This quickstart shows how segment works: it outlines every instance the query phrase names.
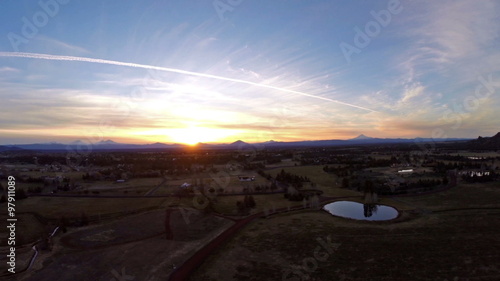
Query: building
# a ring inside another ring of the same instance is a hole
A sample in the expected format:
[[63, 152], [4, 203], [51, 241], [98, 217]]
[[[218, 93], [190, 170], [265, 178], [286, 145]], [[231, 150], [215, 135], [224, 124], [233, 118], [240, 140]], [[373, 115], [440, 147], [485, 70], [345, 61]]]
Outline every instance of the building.
[[239, 176], [238, 175], [239, 181], [253, 181], [255, 180], [255, 176]]

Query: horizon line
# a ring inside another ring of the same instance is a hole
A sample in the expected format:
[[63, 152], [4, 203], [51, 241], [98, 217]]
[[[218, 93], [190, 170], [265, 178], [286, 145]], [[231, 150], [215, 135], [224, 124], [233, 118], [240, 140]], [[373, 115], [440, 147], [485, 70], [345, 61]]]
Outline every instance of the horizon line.
[[111, 141], [113, 145], [150, 145], [157, 144], [170, 145], [195, 146], [202, 144], [213, 145], [228, 145], [240, 142], [248, 144], [282, 143], [305, 142], [332, 141], [351, 141], [378, 140], [411, 140], [424, 139], [445, 140], [449, 139], [456, 140], [466, 140], [475, 139], [477, 138], [465, 137], [451, 137], [443, 138], [421, 137], [387, 137], [383, 138], [379, 137], [368, 137], [365, 139], [357, 139], [361, 134], [354, 138], [340, 139], [335, 139], [299, 140], [284, 141], [280, 140], [273, 140], [253, 142], [247, 142], [240, 139], [230, 142], [199, 142], [195, 144], [191, 144], [179, 142], [172, 142], [174, 143], [155, 141], [157, 142], [116, 142], [111, 139], [107, 139], [102, 141], [96, 142], [77, 140], [67, 143], [53, 141], [51, 142], [42, 142], [22, 143], [0, 144], [0, 146], [34, 145], [65, 145], [69, 146], [82, 144], [83, 145], [105, 145], [105, 143]]

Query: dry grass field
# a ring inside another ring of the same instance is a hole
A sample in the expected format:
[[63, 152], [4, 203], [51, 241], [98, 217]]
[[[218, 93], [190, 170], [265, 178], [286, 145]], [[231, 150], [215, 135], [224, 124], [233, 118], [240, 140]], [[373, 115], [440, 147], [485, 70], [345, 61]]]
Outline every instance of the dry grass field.
[[17, 203], [19, 210], [26, 213], [35, 212], [46, 218], [57, 219], [63, 216], [68, 218], [75, 217], [79, 217], [83, 212], [89, 216], [130, 212], [158, 207], [167, 199], [163, 198], [72, 198], [50, 197], [30, 197]]
[[123, 273], [130, 278], [125, 280], [164, 280], [177, 265], [181, 264], [204, 245], [234, 223], [222, 218], [204, 214], [195, 210], [191, 210], [188, 221], [180, 212], [173, 213], [170, 223], [173, 230], [173, 235], [171, 239], [166, 239], [164, 223], [165, 211], [161, 210], [126, 217], [107, 223], [71, 230], [66, 234], [57, 236], [54, 249], [50, 252], [42, 252], [31, 271], [15, 276], [9, 280], [51, 281], [56, 280], [115, 280], [117, 275], [124, 277]]
[[[397, 221], [379, 222], [356, 221], [332, 216], [323, 211], [304, 211], [278, 215], [254, 221], [238, 234], [227, 244], [210, 257], [191, 277], [191, 281], [206, 280], [211, 281], [240, 280], [354, 280], [500, 280], [500, 238], [497, 233], [500, 226], [500, 191], [495, 184], [486, 185], [462, 185], [444, 192], [423, 196], [402, 198], [400, 205], [408, 210], [414, 208], [427, 208], [435, 211], [440, 210], [487, 206], [497, 209], [479, 210], [460, 210], [422, 214], [406, 213]], [[323, 250], [314, 252], [322, 246], [318, 239], [326, 242], [329, 238], [334, 245], [330, 252]], [[397, 201], [388, 198], [382, 200], [388, 203]], [[408, 202], [412, 207], [402, 202]]]
[[[271, 174], [274, 178], [282, 169], [286, 172], [300, 176], [308, 177], [312, 182], [316, 184], [316, 188], [321, 190], [324, 192], [324, 196], [353, 196], [360, 195], [359, 193], [354, 191], [341, 188], [341, 180], [336, 176], [332, 174], [327, 173], [323, 171], [323, 165], [317, 165], [313, 166], [303, 166], [291, 167], [277, 168], [269, 170], [266, 170], [266, 173]], [[307, 184], [305, 184], [305, 188], [308, 188]]]

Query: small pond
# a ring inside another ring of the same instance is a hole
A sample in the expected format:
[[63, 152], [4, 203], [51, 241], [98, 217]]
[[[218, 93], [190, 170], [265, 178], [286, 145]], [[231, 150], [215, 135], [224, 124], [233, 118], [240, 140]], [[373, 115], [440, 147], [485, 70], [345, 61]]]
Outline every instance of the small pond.
[[390, 220], [396, 218], [398, 215], [398, 211], [394, 208], [389, 206], [374, 204], [364, 204], [356, 202], [350, 201], [338, 201], [331, 203], [327, 204], [322, 208], [327, 211], [333, 215], [351, 219], [362, 220], [377, 221]]

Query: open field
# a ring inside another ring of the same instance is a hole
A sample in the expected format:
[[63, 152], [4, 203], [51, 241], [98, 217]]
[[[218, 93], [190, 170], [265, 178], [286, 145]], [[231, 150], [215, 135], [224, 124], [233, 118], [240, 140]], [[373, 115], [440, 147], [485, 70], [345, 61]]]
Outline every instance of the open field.
[[[238, 234], [226, 245], [211, 256], [193, 276], [190, 280], [302, 280], [308, 276], [312, 280], [366, 280], [367, 275], [372, 280], [498, 280], [500, 276], [499, 252], [500, 240], [496, 230], [500, 227], [500, 208], [498, 183], [472, 185], [463, 184], [443, 192], [422, 196], [394, 198], [382, 198], [380, 203], [394, 206], [402, 210], [411, 210], [417, 208], [425, 208], [435, 211], [447, 209], [451, 211], [422, 214], [406, 213], [394, 222], [367, 222], [345, 219], [332, 216], [323, 211], [305, 211], [281, 214], [254, 221]], [[330, 252], [321, 248], [323, 244], [316, 239], [327, 241], [329, 237], [334, 245]], [[450, 210], [475, 207], [488, 207], [493, 209], [461, 210]], [[320, 254], [315, 254], [316, 249], [321, 249]]]
[[281, 162], [277, 163], [270, 164], [266, 164], [266, 168], [270, 168], [285, 167], [293, 167], [297, 165], [300, 165], [300, 162], [296, 161], [293, 161], [293, 159], [283, 159]]
[[[230, 194], [256, 192], [256, 186], [270, 186], [272, 182], [257, 173], [259, 165], [254, 165], [255, 170], [242, 171], [243, 164], [236, 161], [220, 164], [231, 154], [226, 152], [217, 159], [202, 159], [204, 153], [178, 154], [179, 162], [173, 170], [161, 160], [138, 154], [131, 157], [142, 169], [134, 170], [134, 166], [123, 166], [126, 175], [148, 170], [143, 176], [154, 175], [158, 177], [132, 178], [121, 184], [111, 180], [83, 181], [81, 172], [54, 173], [29, 171], [30, 165], [11, 166], [9, 170], [0, 170], [4, 175], [13, 173], [32, 176], [64, 174], [81, 188], [73, 191], [60, 191], [52, 197], [34, 196], [16, 202], [16, 214], [20, 219], [17, 226], [20, 265], [25, 265], [30, 256], [30, 245], [61, 222], [64, 215], [70, 232], [56, 234], [53, 251], [42, 250], [32, 270], [13, 279], [22, 280], [52, 280], [56, 279], [95, 280], [111, 280], [123, 273], [137, 280], [166, 280], [176, 265], [180, 267], [175, 276], [185, 281], [184, 273], [192, 272], [199, 262], [203, 262], [190, 280], [367, 280], [500, 280], [497, 230], [500, 226], [500, 191], [497, 177], [465, 180], [491, 180], [487, 183], [470, 184], [459, 181], [459, 185], [421, 195], [395, 196], [379, 196], [379, 204], [396, 207], [401, 215], [390, 221], [357, 221], [334, 216], [313, 206], [277, 213], [273, 211], [307, 205], [305, 201], [289, 201], [281, 191], [279, 183], [276, 194], [252, 194], [256, 208], [237, 206], [246, 196]], [[313, 184], [304, 182], [302, 189], [318, 189], [323, 191], [322, 204], [337, 200], [349, 200], [364, 203], [363, 193], [340, 187], [343, 177], [349, 180], [351, 188], [363, 187], [366, 180], [371, 179], [378, 190], [384, 184], [418, 181], [424, 179], [443, 179], [446, 174], [443, 170], [431, 167], [414, 167], [415, 173], [400, 175], [397, 170], [404, 169], [408, 152], [396, 151], [394, 160], [381, 149], [373, 158], [390, 160], [370, 167], [370, 153], [353, 152], [352, 158], [334, 151], [331, 155], [313, 149], [301, 151], [302, 163], [323, 163], [303, 166], [282, 157], [281, 162], [266, 166], [264, 171], [274, 177], [283, 170], [291, 174], [309, 178]], [[449, 160], [454, 158], [436, 153], [428, 156], [430, 163], [441, 165], [458, 162]], [[197, 192], [190, 195], [178, 193], [185, 182], [192, 186], [186, 191], [204, 189], [204, 194], [212, 194], [211, 203]], [[479, 169], [476, 160], [463, 158], [460, 171]], [[324, 163], [342, 163], [329, 166], [343, 168], [337, 171], [342, 177], [323, 171]], [[40, 185], [18, 181], [16, 187], [25, 189]], [[496, 171], [495, 161], [489, 161], [481, 169]], [[283, 153], [260, 154], [261, 159], [277, 157]], [[255, 176], [255, 181], [240, 181], [238, 176]], [[94, 178], [105, 178], [109, 170], [100, 174], [98, 166]], [[164, 198], [146, 197], [142, 195], [179, 195]], [[52, 192], [54, 185], [44, 187], [44, 193]], [[208, 166], [198, 162], [215, 161]], [[166, 209], [176, 211], [167, 217]], [[218, 172], [208, 172], [213, 166]], [[78, 197], [79, 193], [90, 197]], [[0, 234], [7, 234], [4, 228]]]
[[57, 219], [64, 216], [68, 218], [75, 217], [80, 217], [83, 212], [89, 216], [101, 215], [125, 212], [132, 212], [138, 210], [156, 208], [169, 198], [89, 198], [35, 197], [31, 197], [17, 202], [17, 208], [23, 212], [34, 212], [44, 217], [52, 219]]
[[[164, 280], [173, 269], [175, 265], [179, 265], [200, 248], [233, 223], [221, 218], [203, 214], [194, 210], [190, 213], [188, 221], [179, 211], [171, 216], [171, 227], [174, 231], [171, 239], [167, 240], [165, 236], [164, 217], [165, 210], [125, 217], [117, 221], [74, 230], [65, 235], [58, 235], [52, 252], [44, 252], [35, 262], [33, 270], [22, 274], [11, 280], [51, 280], [114, 280], [115, 275], [125, 272], [127, 276], [131, 276], [137, 280]], [[81, 246], [85, 248], [77, 251], [65, 246], [67, 242], [76, 246]]]
[[151, 188], [156, 186], [164, 180], [160, 178], [133, 178], [122, 183], [118, 183], [114, 181], [97, 181], [88, 183], [84, 182], [82, 185], [83, 188], [87, 188], [89, 190], [102, 190], [111, 189], [111, 190], [115, 189], [132, 190], [136, 188]]
[[[172, 198], [90, 198], [46, 197], [31, 197], [17, 202], [16, 206], [19, 211], [16, 215], [18, 217], [17, 228], [17, 244], [22, 245], [33, 242], [39, 239], [42, 233], [47, 233], [53, 229], [57, 221], [62, 217], [72, 220], [79, 220], [84, 213], [91, 221], [97, 221], [117, 218], [132, 213], [161, 208], [177, 203], [178, 199]], [[46, 226], [32, 214], [40, 215], [44, 219], [50, 219], [53, 221]], [[1, 228], [0, 234], [7, 235], [8, 228]], [[5, 220], [7, 216], [3, 215], [0, 219]], [[5, 245], [3, 238], [0, 242]], [[4, 204], [0, 204], [0, 206], [7, 206]]]
[[205, 184], [205, 186], [213, 188], [217, 190], [221, 188], [224, 189], [224, 193], [241, 193], [245, 187], [253, 190], [258, 185], [270, 185], [270, 182], [255, 172], [251, 171], [247, 172], [242, 172], [241, 175], [256, 177], [254, 181], [239, 181], [238, 175], [229, 173], [214, 173], [216, 174], [203, 173], [190, 177], [183, 178], [181, 177], [175, 180], [167, 180], [165, 185], [159, 188], [153, 195], [161, 195], [170, 194], [177, 191], [183, 183], [193, 184], [197, 182], [201, 182]]
[[[67, 178], [68, 178], [73, 181], [82, 181], [82, 175], [84, 175], [84, 172], [74, 171], [57, 172], [51, 171], [23, 171], [19, 174], [29, 176], [33, 178], [38, 178], [44, 176], [52, 177], [61, 176]], [[40, 170], [40, 167], [36, 168]]]
[[500, 190], [498, 182], [492, 182], [490, 183], [474, 183], [476, 184], [461, 183], [457, 186], [447, 190], [440, 192], [427, 195], [407, 197], [400, 197], [399, 200], [405, 202], [433, 211], [448, 209], [475, 208], [500, 207]]
[[[351, 190], [345, 189], [340, 188], [341, 184], [341, 179], [334, 175], [327, 173], [323, 171], [323, 165], [317, 165], [313, 166], [302, 166], [292, 167], [278, 168], [265, 171], [275, 177], [282, 169], [286, 172], [297, 175], [302, 176], [306, 176], [314, 183], [316, 183], [316, 189], [320, 189], [324, 192], [324, 196], [353, 196], [360, 195], [359, 193]], [[308, 188], [308, 184], [306, 182], [304, 188]]]
[[[18, 214], [16, 217], [18, 221], [16, 223], [16, 242], [18, 245], [22, 245], [33, 242], [39, 239], [44, 233], [49, 231], [45, 225], [41, 222], [32, 214]], [[7, 246], [7, 235], [9, 230], [5, 227], [0, 228], [0, 246]], [[3, 213], [0, 218], [4, 223], [9, 217]], [[1, 206], [5, 206], [3, 203]]]
[[[366, 280], [369, 275], [371, 280], [498, 280], [500, 273], [498, 248], [500, 244], [496, 229], [500, 228], [500, 213], [476, 213], [473, 220], [468, 216], [444, 214], [420, 217], [398, 223], [383, 223], [357, 222], [333, 217], [321, 211], [309, 211], [296, 214], [279, 215], [268, 219], [263, 219], [253, 222], [216, 253], [197, 270], [190, 280], [305, 280], [292, 278], [309, 276], [311, 280]], [[328, 252], [318, 240], [326, 242], [330, 239], [333, 244]]]
[[[285, 198], [284, 198], [283, 194], [272, 194], [268, 195], [253, 195], [256, 204], [255, 208], [251, 210], [251, 214], [264, 211], [265, 209], [270, 210], [282, 208], [290, 206], [300, 205], [302, 202], [291, 202]], [[244, 196], [221, 196], [217, 198], [217, 202], [214, 206], [215, 210], [220, 213], [233, 215], [237, 214], [237, 209], [236, 202], [239, 201], [243, 202]]]

